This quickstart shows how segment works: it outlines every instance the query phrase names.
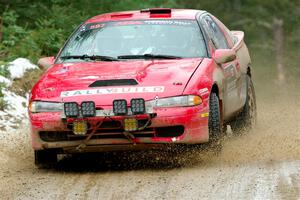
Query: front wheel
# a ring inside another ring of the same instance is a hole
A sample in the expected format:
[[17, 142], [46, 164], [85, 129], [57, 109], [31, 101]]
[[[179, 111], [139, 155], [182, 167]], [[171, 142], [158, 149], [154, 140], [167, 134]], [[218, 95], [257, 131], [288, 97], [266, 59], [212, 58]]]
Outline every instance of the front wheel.
[[57, 152], [56, 152], [53, 150], [36, 150], [35, 152], [34, 150], [35, 165], [40, 168], [50, 168], [54, 166], [56, 164], [57, 160]]
[[209, 108], [209, 123], [208, 121], [209, 129], [209, 138], [211, 142], [215, 142], [219, 140], [221, 138], [222, 134], [223, 126], [222, 127], [221, 113], [220, 108], [219, 99], [216, 93], [211, 93], [210, 97]]

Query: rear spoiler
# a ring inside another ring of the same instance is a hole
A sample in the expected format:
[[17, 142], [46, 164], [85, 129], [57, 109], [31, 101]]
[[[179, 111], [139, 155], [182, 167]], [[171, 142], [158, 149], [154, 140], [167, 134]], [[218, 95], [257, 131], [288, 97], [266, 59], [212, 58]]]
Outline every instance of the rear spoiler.
[[167, 8], [146, 8], [148, 9], [143, 9], [139, 11], [142, 13], [149, 12], [151, 14], [171, 14], [172, 10], [173, 9]]
[[150, 14], [150, 18], [169, 17], [167, 18], [171, 17], [172, 9], [168, 8], [149, 8], [147, 9], [143, 9], [139, 11], [142, 13], [148, 13]]

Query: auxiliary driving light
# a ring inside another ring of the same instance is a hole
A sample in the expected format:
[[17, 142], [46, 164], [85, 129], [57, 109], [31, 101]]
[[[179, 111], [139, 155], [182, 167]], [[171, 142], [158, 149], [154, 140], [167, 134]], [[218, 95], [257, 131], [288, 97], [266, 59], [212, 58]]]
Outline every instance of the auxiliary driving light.
[[133, 114], [141, 114], [145, 113], [145, 100], [141, 98], [135, 98], [137, 99], [132, 99], [131, 102], [131, 110]]
[[138, 121], [134, 118], [126, 118], [128, 119], [124, 119], [124, 130], [127, 131], [136, 131], [138, 128]]
[[113, 103], [113, 111], [115, 115], [126, 115], [128, 112], [127, 105], [127, 101], [123, 99], [119, 99], [121, 100], [114, 100]]
[[85, 101], [87, 102], [82, 102], [81, 107], [82, 116], [85, 117], [91, 117], [95, 116], [96, 113], [95, 104], [93, 101]]
[[77, 103], [75, 102], [66, 102], [68, 103], [64, 103], [64, 110], [66, 117], [75, 117], [79, 116], [79, 108]]
[[74, 121], [73, 124], [73, 133], [76, 135], [85, 135], [87, 132], [87, 122], [85, 121]]

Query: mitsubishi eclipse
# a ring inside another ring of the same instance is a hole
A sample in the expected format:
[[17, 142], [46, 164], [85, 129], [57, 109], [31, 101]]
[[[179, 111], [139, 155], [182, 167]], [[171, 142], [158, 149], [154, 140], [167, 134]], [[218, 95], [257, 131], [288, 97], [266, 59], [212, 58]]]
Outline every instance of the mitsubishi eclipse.
[[32, 145], [35, 152], [35, 163], [40, 166], [56, 163], [58, 154], [70, 154], [79, 152], [141, 150], [165, 144], [198, 144], [218, 140], [223, 134], [227, 125], [231, 125], [233, 132], [251, 128], [256, 120], [256, 103], [252, 77], [251, 61], [242, 31], [231, 31], [218, 19], [206, 11], [158, 8], [103, 14], [89, 19], [81, 24], [73, 33], [55, 58], [49, 57], [40, 59], [38, 64], [47, 70], [32, 89], [29, 102], [29, 111], [32, 133]]

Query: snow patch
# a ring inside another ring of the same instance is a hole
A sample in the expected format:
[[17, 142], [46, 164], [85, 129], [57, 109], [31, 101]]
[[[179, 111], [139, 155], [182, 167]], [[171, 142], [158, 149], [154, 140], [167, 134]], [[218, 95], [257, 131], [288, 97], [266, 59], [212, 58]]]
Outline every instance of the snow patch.
[[9, 72], [10, 70], [11, 79], [19, 78], [23, 77], [24, 73], [29, 69], [34, 69], [38, 68], [37, 66], [31, 63], [28, 59], [23, 58], [19, 58], [9, 63], [8, 68]]
[[27, 99], [21, 96], [15, 94], [5, 89], [6, 90], [2, 90], [2, 92], [4, 96], [4, 100], [7, 106], [4, 110], [5, 111], [0, 111], [0, 129], [5, 130], [18, 128], [18, 126], [28, 118], [27, 109]]
[[26, 116], [27, 112], [27, 99], [21, 96], [17, 95], [12, 92], [5, 90], [3, 92], [4, 96], [4, 100], [6, 101], [8, 105], [7, 106], [7, 113], [13, 115], [18, 118]]
[[[28, 118], [27, 105], [29, 95], [25, 98], [14, 93], [10, 91], [5, 87], [0, 89], [2, 89], [3, 99], [6, 105], [3, 111], [0, 110], [0, 131], [5, 131], [13, 129], [17, 129], [21, 124], [28, 123]], [[28, 59], [22, 58], [18, 58], [8, 64], [8, 69], [10, 72], [10, 79], [0, 76], [0, 83], [4, 83], [8, 86], [10, 86], [15, 78], [22, 78], [25, 72], [29, 69], [35, 69], [39, 67], [31, 63]]]
[[10, 86], [12, 83], [12, 81], [3, 76], [0, 75], [0, 83], [4, 83], [8, 86]]

